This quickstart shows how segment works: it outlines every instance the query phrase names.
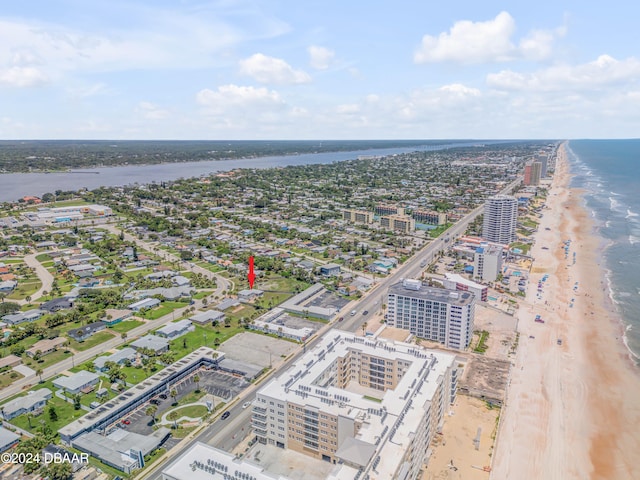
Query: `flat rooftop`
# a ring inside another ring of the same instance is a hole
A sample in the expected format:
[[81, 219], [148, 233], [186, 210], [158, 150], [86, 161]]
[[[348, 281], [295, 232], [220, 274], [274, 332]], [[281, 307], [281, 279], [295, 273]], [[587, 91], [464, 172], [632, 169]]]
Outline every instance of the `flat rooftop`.
[[474, 300], [474, 294], [462, 291], [453, 291], [442, 288], [438, 288], [426, 286], [422, 286], [418, 289], [406, 288], [401, 281], [389, 287], [388, 293], [410, 297], [462, 306], [470, 305]]

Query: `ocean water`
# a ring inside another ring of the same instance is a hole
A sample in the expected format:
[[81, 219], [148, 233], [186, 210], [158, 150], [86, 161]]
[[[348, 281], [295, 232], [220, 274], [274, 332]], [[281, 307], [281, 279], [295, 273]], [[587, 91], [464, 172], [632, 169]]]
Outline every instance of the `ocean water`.
[[629, 140], [573, 140], [569, 142], [567, 150], [573, 176], [571, 186], [585, 189], [587, 193], [585, 197], [587, 207], [591, 212], [595, 220], [599, 234], [608, 242], [603, 258], [611, 298], [618, 309], [625, 326], [624, 340], [636, 363], [640, 363], [640, 139]]

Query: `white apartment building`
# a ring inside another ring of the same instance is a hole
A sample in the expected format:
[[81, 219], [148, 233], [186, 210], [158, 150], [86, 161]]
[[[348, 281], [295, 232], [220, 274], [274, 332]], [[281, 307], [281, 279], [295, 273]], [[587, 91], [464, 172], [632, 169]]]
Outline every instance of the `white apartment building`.
[[423, 286], [421, 281], [406, 279], [391, 286], [388, 292], [386, 321], [389, 326], [406, 329], [418, 337], [442, 343], [447, 347], [462, 350], [470, 344], [473, 332], [476, 298], [473, 293], [466, 291], [452, 291], [441, 288]]
[[487, 199], [484, 208], [483, 233], [483, 237], [486, 241], [504, 244], [509, 244], [516, 240], [516, 233], [518, 206], [518, 202], [515, 197], [506, 195], [497, 195]]
[[503, 260], [502, 255], [502, 247], [497, 245], [481, 244], [476, 250], [474, 256], [474, 266], [473, 279], [480, 280], [487, 282], [495, 282], [502, 269]]

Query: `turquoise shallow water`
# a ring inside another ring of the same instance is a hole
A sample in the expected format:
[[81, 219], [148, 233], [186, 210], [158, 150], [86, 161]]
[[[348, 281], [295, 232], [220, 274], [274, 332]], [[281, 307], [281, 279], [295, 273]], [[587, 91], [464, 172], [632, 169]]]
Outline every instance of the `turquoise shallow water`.
[[598, 232], [608, 243], [604, 256], [606, 275], [611, 297], [619, 311], [625, 325], [625, 343], [635, 358], [636, 362], [640, 362], [640, 139], [629, 140], [570, 140], [567, 150], [573, 176], [571, 186], [586, 189], [586, 205], [594, 218], [598, 227]]

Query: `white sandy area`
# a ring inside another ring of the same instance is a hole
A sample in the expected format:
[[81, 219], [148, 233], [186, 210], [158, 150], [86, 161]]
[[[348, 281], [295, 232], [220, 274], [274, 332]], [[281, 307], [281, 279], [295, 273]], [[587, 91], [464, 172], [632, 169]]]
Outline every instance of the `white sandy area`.
[[[622, 342], [622, 326], [608, 297], [603, 268], [600, 264], [603, 245], [594, 233], [591, 219], [583, 205], [580, 191], [569, 189], [570, 173], [562, 146], [552, 186], [531, 254], [534, 258], [530, 286], [518, 312], [520, 341], [501, 419], [491, 476], [493, 480], [512, 479], [579, 480], [589, 479], [612, 480], [640, 479], [640, 377]], [[548, 273], [541, 298], [537, 297], [537, 282]], [[562, 241], [572, 239], [566, 260]], [[537, 313], [545, 320], [544, 325], [533, 321]], [[577, 261], [573, 265], [573, 252]]]

